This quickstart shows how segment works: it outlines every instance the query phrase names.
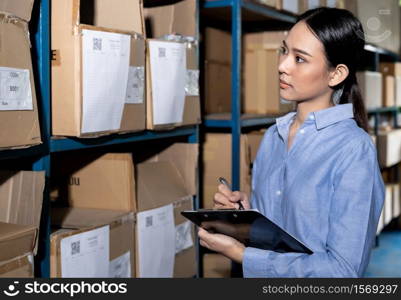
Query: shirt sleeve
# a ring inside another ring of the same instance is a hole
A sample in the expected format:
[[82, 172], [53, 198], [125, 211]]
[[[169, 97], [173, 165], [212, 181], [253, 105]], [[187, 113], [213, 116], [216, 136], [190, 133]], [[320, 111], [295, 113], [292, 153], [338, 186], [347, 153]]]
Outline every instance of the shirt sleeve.
[[[315, 252], [311, 255], [300, 253], [279, 253], [272, 251], [249, 247], [244, 250], [243, 269], [244, 277], [362, 277], [369, 261], [370, 254], [376, 233], [377, 226], [384, 200], [384, 186], [377, 160], [376, 151], [371, 143], [365, 139], [362, 143], [359, 141], [353, 144], [343, 156], [333, 173], [333, 195], [331, 203], [329, 219], [329, 231], [326, 242], [326, 252]], [[322, 194], [322, 201], [326, 198]]]

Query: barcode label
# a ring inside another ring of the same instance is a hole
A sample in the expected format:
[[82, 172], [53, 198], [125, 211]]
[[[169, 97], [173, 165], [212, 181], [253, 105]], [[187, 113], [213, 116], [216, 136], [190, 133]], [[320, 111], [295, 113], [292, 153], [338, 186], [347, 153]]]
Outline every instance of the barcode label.
[[71, 245], [71, 255], [80, 254], [80, 241], [75, 241], [77, 242], [72, 242]]
[[102, 49], [102, 39], [100, 38], [93, 38], [93, 50], [96, 50], [101, 51]]
[[146, 219], [146, 227], [150, 227], [153, 226], [153, 216], [147, 216]]
[[162, 48], [160, 47], [158, 48], [159, 52], [159, 58], [163, 58], [166, 57], [166, 48]]

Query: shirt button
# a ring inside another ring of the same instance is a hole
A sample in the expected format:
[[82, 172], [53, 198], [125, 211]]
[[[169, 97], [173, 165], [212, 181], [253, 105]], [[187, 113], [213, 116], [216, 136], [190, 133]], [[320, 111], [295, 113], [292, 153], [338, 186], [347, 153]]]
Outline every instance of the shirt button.
[[309, 119], [314, 120], [315, 119], [314, 115], [310, 115], [309, 118]]
[[281, 195], [281, 191], [279, 189], [276, 193], [278, 196]]
[[304, 128], [303, 130], [302, 128], [300, 131], [301, 134], [304, 134], [305, 132]]

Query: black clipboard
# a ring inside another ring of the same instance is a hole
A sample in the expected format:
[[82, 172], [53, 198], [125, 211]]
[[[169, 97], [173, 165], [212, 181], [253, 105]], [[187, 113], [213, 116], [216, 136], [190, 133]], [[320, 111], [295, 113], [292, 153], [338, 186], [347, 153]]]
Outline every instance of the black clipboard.
[[314, 254], [308, 247], [270, 220], [256, 210], [233, 210], [229, 209], [217, 210], [202, 209], [197, 211], [181, 211], [182, 215], [197, 225], [211, 232], [221, 233], [232, 237], [242, 242], [247, 246], [266, 250], [270, 250], [281, 253], [292, 252]]

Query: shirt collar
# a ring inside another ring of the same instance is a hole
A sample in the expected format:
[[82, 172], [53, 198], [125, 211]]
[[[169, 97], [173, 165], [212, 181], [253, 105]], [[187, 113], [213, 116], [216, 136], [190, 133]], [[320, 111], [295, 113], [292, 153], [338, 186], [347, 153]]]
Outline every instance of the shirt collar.
[[[336, 123], [344, 120], [349, 119], [354, 117], [353, 110], [353, 103], [348, 103], [346, 104], [342, 104], [318, 111], [309, 113], [307, 118], [304, 122], [315, 122], [317, 130], [319, 130]], [[284, 130], [288, 128], [292, 121], [296, 117], [296, 112], [291, 112], [281, 117], [276, 119], [276, 122], [279, 133], [284, 137]]]

